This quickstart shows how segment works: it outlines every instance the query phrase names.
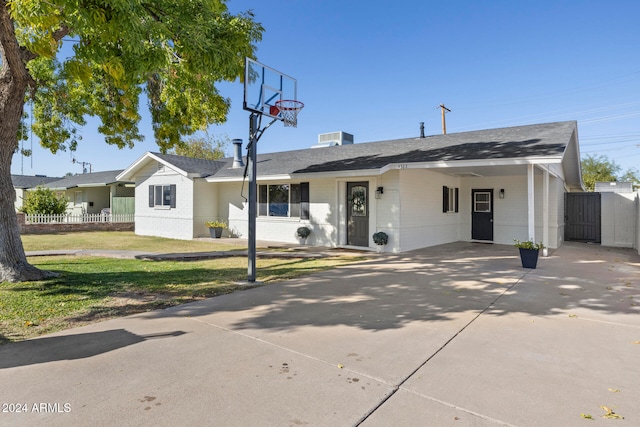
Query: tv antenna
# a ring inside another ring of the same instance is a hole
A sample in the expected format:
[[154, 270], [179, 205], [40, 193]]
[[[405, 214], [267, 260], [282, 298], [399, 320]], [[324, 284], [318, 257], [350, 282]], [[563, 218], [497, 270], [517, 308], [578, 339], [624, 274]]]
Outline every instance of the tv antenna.
[[92, 167], [91, 163], [88, 162], [78, 161], [74, 158], [72, 158], [72, 163], [75, 164], [81, 164], [83, 169], [83, 174], [86, 174], [87, 172], [86, 166], [90, 167], [89, 168], [89, 173], [92, 173]]
[[445, 106], [445, 105], [441, 103], [438, 108], [442, 109], [441, 110], [442, 126], [442, 133], [445, 134], [447, 133], [446, 128], [446, 124], [445, 113], [447, 112], [451, 112], [451, 110], [446, 107]]

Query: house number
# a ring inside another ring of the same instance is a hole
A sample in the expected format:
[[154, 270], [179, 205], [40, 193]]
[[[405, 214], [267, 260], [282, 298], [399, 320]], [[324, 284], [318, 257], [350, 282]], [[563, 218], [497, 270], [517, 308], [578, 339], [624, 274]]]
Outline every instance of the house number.
[[399, 164], [398, 167], [398, 169], [406, 169], [408, 168], [408, 164]]

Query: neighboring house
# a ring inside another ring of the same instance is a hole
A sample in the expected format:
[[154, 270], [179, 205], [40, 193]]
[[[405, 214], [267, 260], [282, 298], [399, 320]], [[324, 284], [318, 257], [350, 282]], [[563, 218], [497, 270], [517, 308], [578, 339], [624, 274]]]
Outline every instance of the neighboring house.
[[[326, 147], [258, 155], [258, 202], [257, 239], [296, 243], [295, 230], [303, 224], [313, 229], [307, 241], [311, 245], [375, 248], [371, 235], [377, 231], [384, 231], [390, 236], [385, 251], [399, 252], [457, 241], [474, 241], [512, 244], [514, 239], [544, 241], [548, 247], [555, 248], [562, 243], [564, 232], [564, 192], [582, 191], [577, 123], [570, 121], [366, 143], [338, 145], [324, 143]], [[234, 158], [208, 161], [148, 152], [117, 176], [117, 180], [136, 181], [136, 234], [185, 239], [208, 235], [204, 221], [215, 219], [228, 221], [230, 234], [247, 238], [247, 189], [238, 144]]]
[[68, 214], [92, 214], [101, 213], [103, 209], [111, 209], [113, 213], [133, 213], [133, 211], [127, 212], [119, 212], [113, 211], [114, 205], [114, 200], [126, 202], [122, 206], [130, 205], [133, 209], [133, 198], [135, 194], [135, 189], [132, 182], [120, 181], [116, 180], [116, 176], [122, 172], [122, 170], [109, 171], [80, 174], [66, 177], [43, 185], [63, 195], [68, 199]]
[[14, 203], [17, 212], [22, 206], [26, 191], [53, 181], [61, 179], [57, 177], [49, 177], [41, 175], [30, 176], [22, 175], [11, 175], [12, 182], [16, 192], [16, 199]]

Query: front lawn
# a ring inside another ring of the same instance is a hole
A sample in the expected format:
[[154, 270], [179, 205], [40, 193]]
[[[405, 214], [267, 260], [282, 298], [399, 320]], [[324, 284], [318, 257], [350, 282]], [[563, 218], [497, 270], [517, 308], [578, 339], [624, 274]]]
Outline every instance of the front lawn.
[[[0, 282], [0, 344], [29, 338], [64, 329], [120, 316], [163, 308], [248, 288], [233, 283], [247, 279], [247, 256], [194, 261], [152, 261], [73, 256], [31, 257], [28, 261], [39, 268], [60, 273], [59, 277], [44, 281], [16, 283]], [[52, 249], [122, 249], [155, 252], [175, 252], [229, 250], [243, 247], [210, 241], [188, 241], [136, 236], [132, 233], [89, 232], [49, 235], [26, 235], [22, 237], [26, 251]], [[338, 256], [318, 259], [283, 258], [257, 259], [257, 279], [262, 283], [284, 280], [351, 263], [360, 258]]]
[[[36, 235], [21, 235], [25, 251], [76, 249], [99, 250], [125, 250], [169, 253], [182, 252], [196, 252], [238, 249], [246, 249], [246, 241], [238, 239], [206, 240], [181, 240], [147, 236], [139, 236], [131, 232], [115, 232], [94, 231], [90, 232], [80, 232], [49, 234]], [[237, 243], [231, 246], [229, 242]]]

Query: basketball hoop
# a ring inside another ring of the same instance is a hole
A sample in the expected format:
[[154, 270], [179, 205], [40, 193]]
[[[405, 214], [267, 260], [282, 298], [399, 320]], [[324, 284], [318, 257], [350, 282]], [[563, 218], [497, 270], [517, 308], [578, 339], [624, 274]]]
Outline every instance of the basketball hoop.
[[300, 111], [304, 106], [302, 102], [295, 100], [280, 100], [275, 103], [275, 107], [280, 113], [285, 126], [290, 127], [297, 127], [297, 116]]

